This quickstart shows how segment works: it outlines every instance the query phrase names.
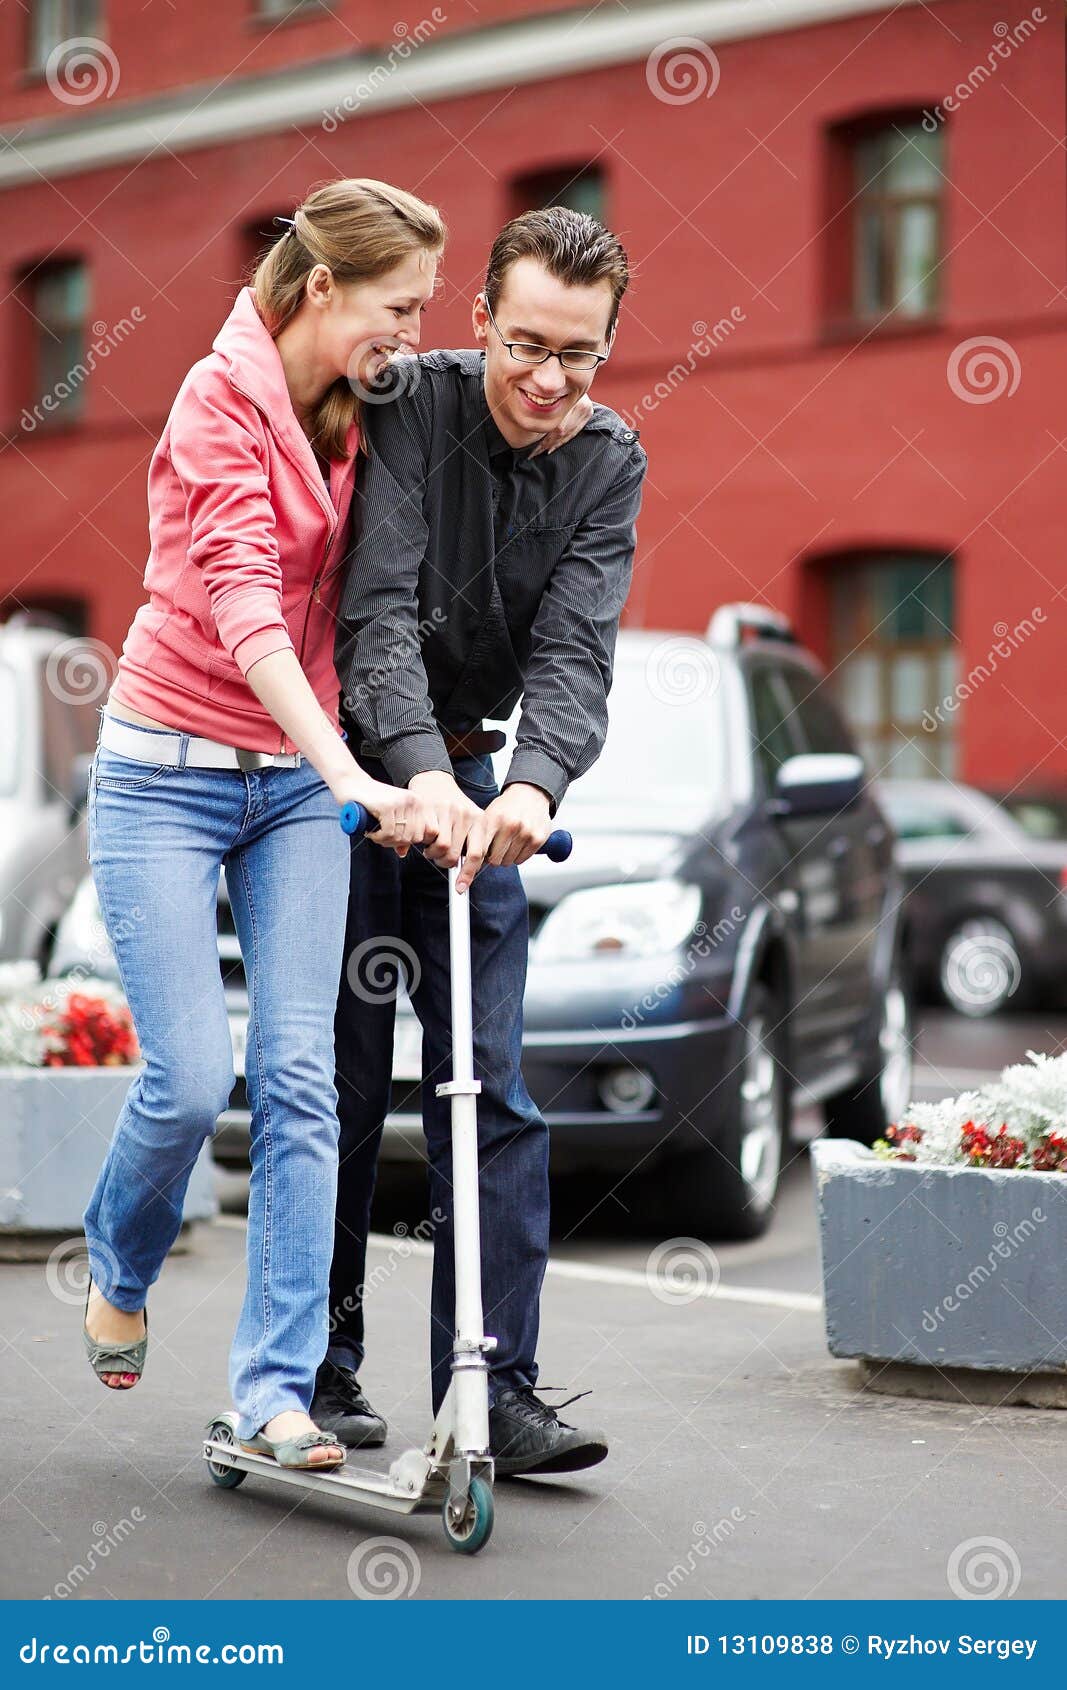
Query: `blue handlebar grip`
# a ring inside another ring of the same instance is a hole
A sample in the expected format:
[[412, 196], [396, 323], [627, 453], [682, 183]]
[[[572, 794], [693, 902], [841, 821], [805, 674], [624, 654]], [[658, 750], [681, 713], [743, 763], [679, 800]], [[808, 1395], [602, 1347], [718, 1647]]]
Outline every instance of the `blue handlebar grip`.
[[554, 830], [539, 850], [539, 854], [544, 854], [552, 861], [558, 863], [565, 861], [570, 856], [573, 846], [572, 836], [568, 830]]
[[339, 819], [341, 827], [346, 834], [353, 835], [363, 835], [368, 829], [372, 819], [364, 806], [357, 802], [351, 801], [341, 807]]

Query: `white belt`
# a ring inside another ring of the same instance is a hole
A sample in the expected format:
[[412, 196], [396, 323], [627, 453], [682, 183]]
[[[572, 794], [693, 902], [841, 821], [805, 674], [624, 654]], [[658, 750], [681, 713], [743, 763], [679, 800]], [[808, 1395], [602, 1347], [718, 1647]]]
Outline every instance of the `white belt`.
[[158, 730], [123, 721], [104, 710], [99, 741], [101, 746], [131, 759], [156, 764], [171, 764], [176, 766], [247, 771], [269, 766], [300, 767], [302, 760], [301, 753], [269, 753], [240, 749], [205, 738], [174, 731]]

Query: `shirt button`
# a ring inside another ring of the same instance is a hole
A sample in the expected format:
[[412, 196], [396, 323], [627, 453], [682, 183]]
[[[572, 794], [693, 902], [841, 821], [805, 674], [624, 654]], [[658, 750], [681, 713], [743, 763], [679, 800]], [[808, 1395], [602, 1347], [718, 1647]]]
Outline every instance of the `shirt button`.
[[625, 442], [629, 443], [634, 441], [636, 437], [635, 432], [628, 430], [623, 433], [622, 437]]

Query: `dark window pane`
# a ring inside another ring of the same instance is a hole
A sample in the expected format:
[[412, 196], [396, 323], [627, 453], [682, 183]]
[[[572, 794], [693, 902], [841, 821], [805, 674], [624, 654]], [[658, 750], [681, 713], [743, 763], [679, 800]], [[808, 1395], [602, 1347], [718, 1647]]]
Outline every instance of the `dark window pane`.
[[779, 673], [760, 666], [752, 671], [750, 681], [753, 720], [754, 754], [769, 790], [780, 765], [799, 750], [799, 744], [789, 720], [793, 707], [791, 698], [783, 688]]
[[531, 173], [515, 179], [512, 192], [513, 213], [557, 205], [593, 216], [601, 222], [605, 222], [605, 184], [600, 166], [576, 164], [547, 171]]
[[852, 738], [825, 691], [825, 681], [800, 670], [787, 670], [783, 677], [791, 698], [794, 711], [792, 721], [804, 751], [817, 754], [855, 753], [856, 748]]

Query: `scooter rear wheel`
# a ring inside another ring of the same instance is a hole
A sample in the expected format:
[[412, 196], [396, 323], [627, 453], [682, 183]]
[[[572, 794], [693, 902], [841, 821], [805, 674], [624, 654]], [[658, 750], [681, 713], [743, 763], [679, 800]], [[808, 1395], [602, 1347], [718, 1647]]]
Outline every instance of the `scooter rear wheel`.
[[470, 1482], [466, 1507], [461, 1518], [457, 1520], [447, 1498], [443, 1506], [442, 1519], [445, 1534], [451, 1546], [460, 1553], [474, 1554], [484, 1547], [491, 1534], [494, 1521], [494, 1502], [492, 1488], [483, 1478], [475, 1477]]
[[[224, 1489], [237, 1488], [247, 1476], [246, 1470], [221, 1462], [216, 1462], [209, 1459], [207, 1463], [209, 1475], [215, 1484]], [[211, 1441], [236, 1447], [236, 1438], [232, 1427], [227, 1420], [218, 1420], [209, 1427], [209, 1436]]]

